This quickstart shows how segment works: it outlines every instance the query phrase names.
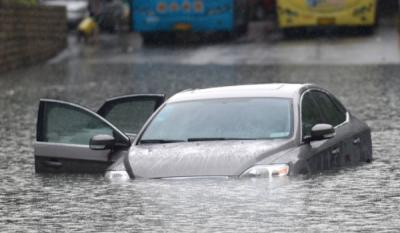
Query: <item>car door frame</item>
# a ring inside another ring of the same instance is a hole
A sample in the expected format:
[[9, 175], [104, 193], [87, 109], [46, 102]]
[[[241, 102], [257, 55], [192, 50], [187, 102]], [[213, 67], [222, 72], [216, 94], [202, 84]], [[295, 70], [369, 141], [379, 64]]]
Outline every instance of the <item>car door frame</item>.
[[164, 103], [165, 99], [165, 95], [161, 94], [131, 94], [133, 95], [129, 95], [119, 96], [107, 99], [101, 106], [97, 111], [97, 114], [103, 117], [107, 114], [109, 109], [108, 110], [109, 105], [115, 105], [115, 104], [128, 102], [133, 99], [151, 100], [152, 99], [157, 98], [156, 104], [153, 112], [157, 110], [159, 106], [160, 106]]
[[[314, 90], [315, 91], [320, 92], [328, 97], [329, 101], [338, 108], [342, 107], [345, 111], [345, 120], [339, 124], [333, 126], [335, 130], [336, 134], [335, 138], [333, 138], [336, 143], [331, 149], [331, 156], [334, 157], [333, 161], [335, 161], [335, 167], [340, 167], [346, 165], [352, 164], [352, 163], [360, 160], [360, 153], [358, 145], [353, 141], [357, 138], [357, 134], [354, 132], [352, 132], [351, 125], [351, 120], [350, 115], [347, 109], [329, 92], [322, 89]], [[337, 106], [338, 104], [338, 102], [341, 106]]]
[[[37, 123], [36, 141], [34, 146], [35, 168], [36, 172], [57, 172], [80, 173], [93, 173], [102, 172], [110, 165], [121, 157], [127, 154], [133, 141], [132, 136], [124, 132], [113, 124], [113, 123], [106, 119], [106, 115], [114, 107], [119, 104], [132, 101], [153, 100], [155, 103], [153, 111], [148, 118], [165, 102], [165, 95], [161, 94], [136, 94], [130, 95], [119, 96], [107, 99], [96, 112], [93, 111], [83, 106], [66, 101], [50, 99], [40, 99]], [[112, 129], [113, 133], [122, 139], [123, 143], [117, 144], [112, 149], [102, 150], [94, 150], [90, 149], [90, 145], [70, 144], [51, 142], [45, 142], [44, 135], [44, 125], [45, 109], [46, 103], [60, 104], [86, 113], [98, 119]], [[85, 154], [85, 158], [80, 157], [79, 154]], [[58, 153], [58, 156], [53, 156]], [[68, 164], [65, 166], [62, 164]]]
[[[326, 94], [331, 95], [330, 93], [322, 89], [315, 87], [311, 87], [306, 89], [301, 93], [299, 102], [300, 110], [299, 124], [300, 130], [300, 145], [302, 145], [304, 150], [302, 159], [306, 160], [308, 167], [308, 172], [312, 173], [329, 169], [333, 167], [340, 166], [342, 157], [341, 154], [343, 152], [341, 147], [338, 145], [340, 141], [337, 136], [329, 139], [307, 143], [304, 141], [303, 128], [303, 119], [302, 108], [303, 98], [305, 94], [309, 93], [311, 94], [311, 98], [316, 107], [318, 107], [318, 111], [322, 119], [327, 122], [326, 116], [325, 116], [314, 97], [312, 95], [311, 91], [318, 91]], [[342, 125], [333, 126], [335, 130]]]
[[[36, 172], [53, 172], [62, 173], [66, 172], [71, 173], [96, 173], [104, 170], [129, 149], [131, 142], [129, 137], [107, 120], [91, 110], [83, 106], [65, 101], [50, 99], [40, 99], [37, 123], [36, 139], [34, 146], [35, 168]], [[104, 123], [112, 129], [113, 135], [117, 136], [119, 141], [113, 149], [99, 150], [94, 150], [90, 149], [90, 145], [72, 144], [53, 142], [48, 142], [44, 137], [44, 126], [46, 105], [50, 103], [68, 107], [90, 115]], [[84, 154], [84, 159], [81, 155]]]
[[[106, 114], [111, 110], [112, 110], [112, 107], [118, 104], [132, 101], [133, 99], [138, 100], [151, 100], [156, 99], [154, 108], [152, 114], [146, 119], [148, 120], [157, 110], [165, 101], [165, 95], [163, 94], [131, 94], [133, 95], [128, 95], [113, 97], [106, 100], [97, 111], [97, 113], [101, 116], [106, 119], [107, 118]], [[139, 132], [133, 133], [124, 132], [131, 140], [132, 143], [140, 131], [141, 130], [137, 131]], [[144, 122], [142, 126], [143, 127], [144, 126], [146, 122]], [[123, 129], [120, 130], [123, 131]]]

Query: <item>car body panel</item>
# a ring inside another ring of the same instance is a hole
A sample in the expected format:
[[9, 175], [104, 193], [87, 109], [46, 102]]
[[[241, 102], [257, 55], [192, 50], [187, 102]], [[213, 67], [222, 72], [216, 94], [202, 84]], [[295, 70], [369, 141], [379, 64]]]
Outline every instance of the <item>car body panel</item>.
[[[267, 141], [248, 141], [198, 142], [149, 145], [133, 145], [129, 156], [130, 168], [135, 178], [153, 178], [176, 177], [205, 176], [238, 176], [248, 168], [254, 165], [283, 164], [290, 164], [291, 168], [290, 175], [309, 174], [337, 168], [348, 165], [353, 165], [368, 160], [360, 157], [360, 150], [352, 144], [354, 137], [352, 133], [354, 128], [347, 124], [336, 129], [337, 135], [331, 139], [300, 144], [295, 139], [281, 140], [275, 142]], [[359, 130], [363, 130], [367, 133], [365, 137], [370, 137], [369, 130], [362, 126]], [[371, 142], [365, 142], [364, 148], [371, 148]], [[365, 153], [369, 156], [371, 153]]]
[[120, 158], [122, 158], [128, 154], [128, 150], [120, 150], [113, 152], [109, 150], [105, 150], [101, 152], [92, 150], [87, 147], [78, 147], [66, 146], [62, 147], [58, 145], [54, 145], [37, 142], [35, 145], [35, 172], [40, 173], [102, 173], [110, 166]]
[[226, 141], [188, 142], [165, 144], [139, 145], [131, 148], [129, 160], [135, 177], [148, 178], [178, 177], [197, 176], [238, 176], [245, 170], [264, 158], [290, 147], [290, 140], [284, 140], [274, 140]]

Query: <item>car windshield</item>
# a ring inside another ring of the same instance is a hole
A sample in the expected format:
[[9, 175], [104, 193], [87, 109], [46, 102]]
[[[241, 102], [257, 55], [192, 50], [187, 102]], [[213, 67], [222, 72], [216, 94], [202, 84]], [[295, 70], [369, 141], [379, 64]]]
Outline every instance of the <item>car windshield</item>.
[[291, 135], [292, 127], [292, 121], [291, 100], [278, 98], [238, 98], [236, 99], [219, 99], [195, 101], [172, 103], [168, 104], [156, 115], [143, 134], [139, 143], [163, 143], [185, 141], [202, 141], [225, 140], [246, 140], [287, 138]]

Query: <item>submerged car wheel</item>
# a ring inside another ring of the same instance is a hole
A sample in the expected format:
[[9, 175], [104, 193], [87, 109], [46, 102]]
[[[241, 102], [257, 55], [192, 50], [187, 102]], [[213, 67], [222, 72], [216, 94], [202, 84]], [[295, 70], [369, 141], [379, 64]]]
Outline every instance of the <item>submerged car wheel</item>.
[[246, 13], [244, 21], [237, 29], [237, 33], [240, 35], [246, 34], [248, 32], [249, 24], [249, 15], [247, 14]]
[[306, 30], [303, 28], [284, 28], [286, 29], [282, 29], [283, 36], [288, 39], [290, 39], [300, 37], [305, 34]]
[[374, 24], [373, 26], [362, 26], [358, 28], [359, 32], [363, 35], [370, 35], [374, 34], [375, 28]]
[[145, 44], [154, 44], [158, 42], [158, 38], [156, 34], [154, 33], [142, 33], [142, 37], [144, 45]]

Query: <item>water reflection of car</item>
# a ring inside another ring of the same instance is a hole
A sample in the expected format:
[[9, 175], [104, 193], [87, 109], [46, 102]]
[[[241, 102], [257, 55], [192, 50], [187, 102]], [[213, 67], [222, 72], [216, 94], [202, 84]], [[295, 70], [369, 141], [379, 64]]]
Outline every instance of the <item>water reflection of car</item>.
[[119, 97], [108, 101], [95, 113], [83, 107], [69, 103], [53, 100], [41, 100], [38, 119], [37, 138], [35, 145], [36, 172], [103, 172], [110, 163], [105, 176], [110, 179], [192, 177], [264, 177], [308, 174], [372, 160], [371, 139], [369, 127], [353, 115], [329, 92], [315, 85], [285, 84], [263, 84], [255, 85], [236, 86], [184, 91], [175, 95], [162, 104], [163, 95], [143, 95]]
[[66, 7], [67, 17], [67, 21], [70, 26], [72, 26], [78, 24], [82, 19], [88, 15], [88, 10], [87, 12], [88, 6], [88, 1], [86, 0], [41, 0], [41, 4], [43, 5], [56, 6], [62, 6]]

